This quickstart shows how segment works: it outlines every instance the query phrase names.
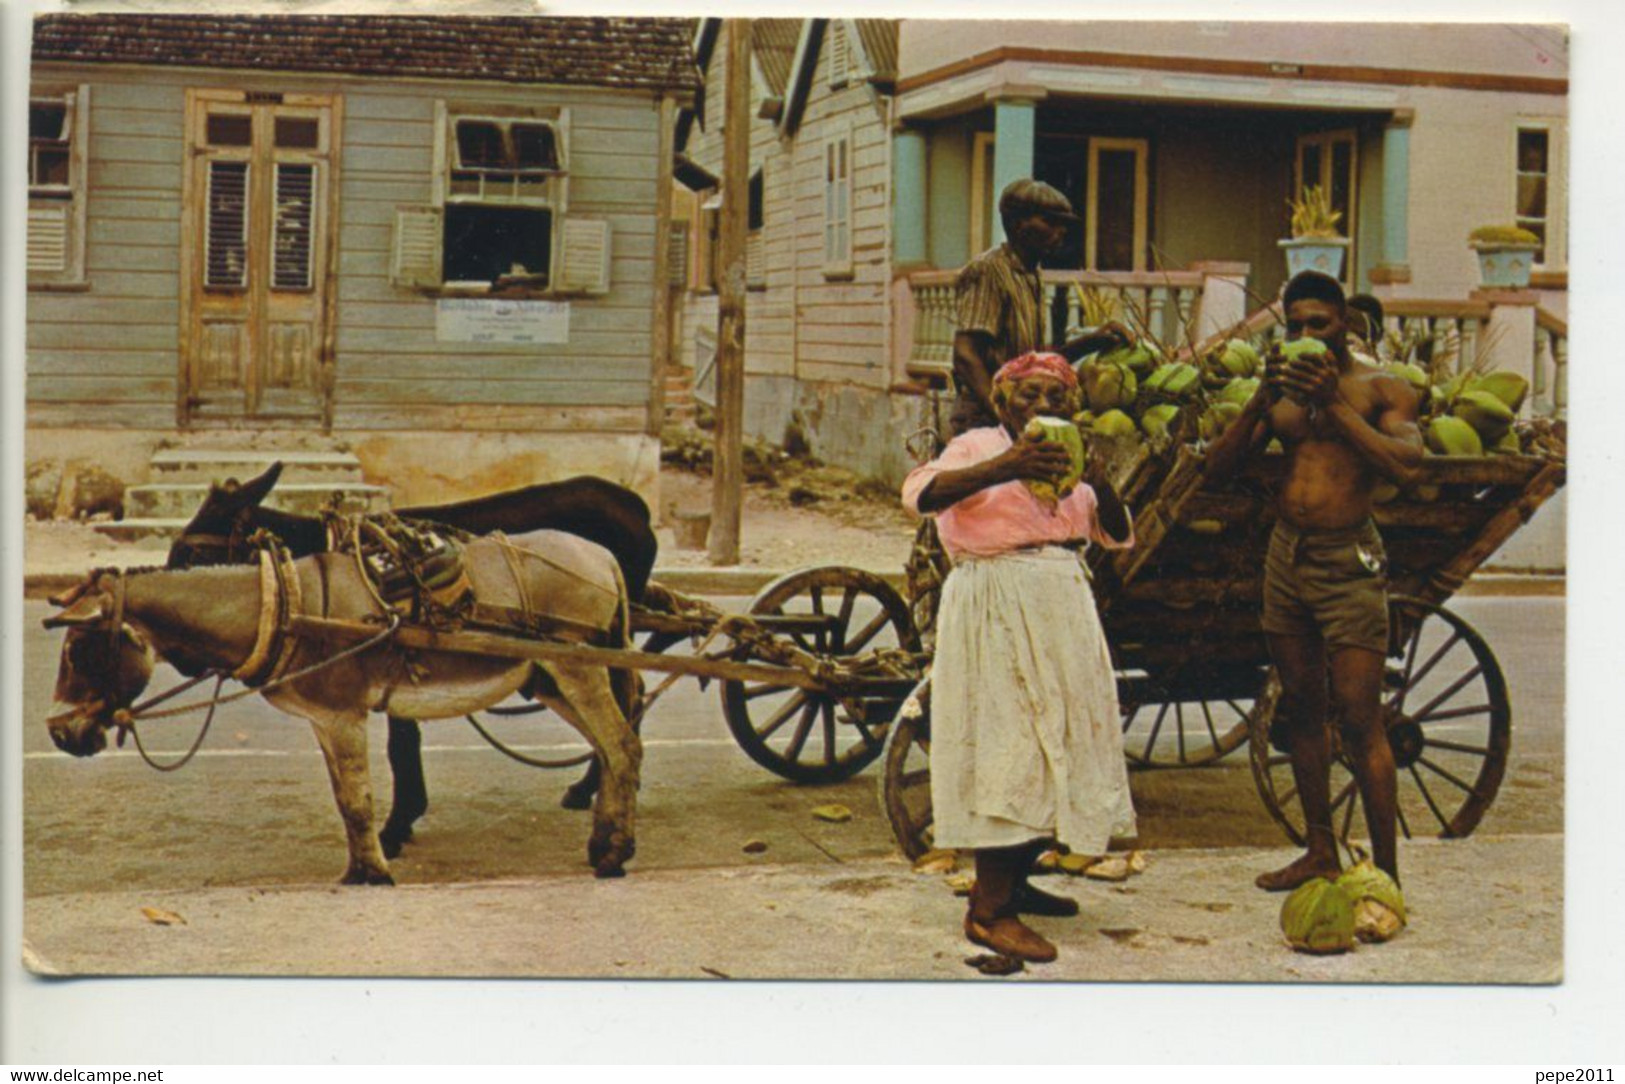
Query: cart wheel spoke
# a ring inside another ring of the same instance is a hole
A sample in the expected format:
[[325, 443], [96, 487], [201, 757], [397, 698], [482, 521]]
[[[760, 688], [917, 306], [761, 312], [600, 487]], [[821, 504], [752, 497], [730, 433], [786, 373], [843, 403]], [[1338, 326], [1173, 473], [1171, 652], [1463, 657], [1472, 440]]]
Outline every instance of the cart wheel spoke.
[[848, 587], [843, 594], [842, 601], [831, 632], [830, 652], [839, 654], [848, 651], [846, 634], [850, 626], [857, 597], [855, 589]]
[[889, 615], [883, 612], [874, 618], [850, 641], [845, 646], [846, 653], [853, 654], [866, 648], [879, 632], [886, 627], [890, 620]]
[[1183, 704], [1175, 702], [1174, 707], [1176, 734], [1177, 760], [1182, 764], [1186, 762], [1186, 753], [1185, 732], [1183, 710]]
[[772, 716], [758, 733], [759, 738], [764, 742], [787, 722], [792, 715], [806, 703], [809, 694], [804, 690], [797, 690], [790, 700], [786, 703]]
[[1396, 815], [1399, 828], [1403, 836], [1407, 840], [1413, 839], [1412, 833], [1405, 813], [1402, 804], [1396, 802]]
[[[1462, 635], [1457, 631], [1446, 642], [1436, 649], [1421, 669], [1410, 675], [1407, 684], [1407, 689], [1416, 687], [1429, 675], [1434, 668], [1462, 639]], [[1416, 635], [1419, 643], [1421, 630], [1419, 625]]]
[[798, 760], [810, 735], [812, 727], [819, 714], [819, 701], [809, 699], [802, 711], [796, 730], [786, 751], [786, 758], [793, 762]]
[[1134, 722], [1138, 717], [1142, 709], [1142, 705], [1136, 704], [1128, 710], [1123, 719], [1122, 730], [1125, 735], [1131, 729]]
[[745, 685], [743, 695], [746, 700], [753, 700], [766, 696], [784, 692], [787, 686], [774, 685], [769, 683], [765, 683], [754, 686]]
[[1160, 707], [1153, 724], [1142, 755], [1143, 759], [1151, 760], [1151, 752], [1155, 744], [1166, 716], [1170, 708], [1169, 703], [1164, 703]]
[[1482, 673], [1482, 668], [1475, 666], [1460, 677], [1415, 713], [1416, 718], [1426, 718], [1434, 709], [1452, 698]]
[[1486, 704], [1480, 704], [1471, 706], [1430, 713], [1424, 716], [1416, 716], [1411, 721], [1421, 724], [1482, 716], [1489, 716], [1494, 710], [1492, 705]]
[[1207, 702], [1203, 701], [1201, 705], [1205, 726], [1214, 749], [1218, 749], [1221, 743], [1214, 724], [1211, 710]]
[[825, 700], [822, 707], [824, 754], [824, 763], [832, 766], [835, 762], [837, 740], [836, 735], [836, 715], [834, 702]]
[[1448, 771], [1425, 756], [1419, 758], [1418, 763], [1422, 766], [1427, 768], [1465, 793], [1473, 796], [1482, 798], [1471, 784], [1467, 783], [1454, 774]]
[[1429, 739], [1426, 747], [1447, 750], [1480, 757], [1486, 757], [1490, 755], [1492, 750], [1486, 747], [1471, 746], [1466, 744], [1439, 739]]
[[866, 747], [874, 749], [878, 752], [883, 743], [880, 737], [871, 729], [870, 725], [854, 716], [848, 720], [857, 731]]
[[1444, 814], [1433, 797], [1421, 775], [1413, 764], [1409, 769], [1409, 773], [1415, 781], [1416, 785], [1424, 800], [1445, 833], [1448, 834], [1450, 826], [1449, 820]]

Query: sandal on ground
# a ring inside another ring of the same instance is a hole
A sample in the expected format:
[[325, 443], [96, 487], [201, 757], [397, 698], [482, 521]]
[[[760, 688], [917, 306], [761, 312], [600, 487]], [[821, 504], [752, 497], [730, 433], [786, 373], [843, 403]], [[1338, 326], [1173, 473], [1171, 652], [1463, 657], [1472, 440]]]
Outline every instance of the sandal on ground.
[[1014, 917], [997, 917], [984, 923], [976, 919], [973, 914], [967, 913], [964, 926], [967, 939], [1002, 955], [1014, 957], [1036, 963], [1044, 963], [1054, 961], [1058, 954], [1055, 946]]

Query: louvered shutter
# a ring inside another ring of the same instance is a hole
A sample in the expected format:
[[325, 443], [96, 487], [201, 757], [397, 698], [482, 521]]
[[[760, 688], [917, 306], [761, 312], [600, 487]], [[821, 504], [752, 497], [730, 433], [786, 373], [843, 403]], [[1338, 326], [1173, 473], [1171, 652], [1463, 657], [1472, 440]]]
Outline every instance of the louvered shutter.
[[566, 291], [577, 291], [593, 294], [607, 293], [610, 286], [610, 226], [606, 220], [565, 217], [562, 228], [562, 250], [560, 262], [559, 289]]
[[232, 289], [246, 287], [248, 270], [247, 253], [248, 196], [249, 164], [241, 161], [216, 161], [209, 163], [207, 205], [205, 268], [205, 286]]
[[847, 85], [849, 73], [849, 49], [844, 21], [839, 19], [830, 19], [828, 26], [827, 44], [828, 60], [828, 83], [833, 89]]
[[314, 207], [316, 165], [280, 163], [276, 166], [275, 197], [273, 287], [284, 290], [309, 290], [313, 285], [312, 262]]
[[27, 224], [27, 270], [31, 273], [55, 274], [68, 270], [69, 243], [69, 205], [29, 208]]
[[683, 288], [688, 284], [689, 272], [689, 224], [685, 222], [673, 222], [669, 224], [668, 239], [668, 284], [674, 288]]
[[751, 288], [765, 287], [766, 279], [764, 237], [762, 231], [754, 231], [747, 235], [746, 244], [746, 276], [747, 286]]
[[396, 211], [390, 278], [392, 285], [408, 289], [429, 289], [438, 287], [442, 282], [441, 265], [442, 230], [440, 209], [430, 206], [398, 207]]

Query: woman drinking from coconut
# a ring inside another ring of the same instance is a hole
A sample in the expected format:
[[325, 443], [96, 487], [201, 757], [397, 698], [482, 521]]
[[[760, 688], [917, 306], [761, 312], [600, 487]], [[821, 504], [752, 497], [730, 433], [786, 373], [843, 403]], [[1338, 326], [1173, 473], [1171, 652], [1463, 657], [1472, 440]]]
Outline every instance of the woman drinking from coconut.
[[1086, 541], [1121, 549], [1134, 541], [1129, 516], [1097, 457], [1088, 457], [1080, 475], [1065, 442], [1026, 434], [1030, 422], [1043, 416], [1068, 419], [1079, 406], [1077, 375], [1059, 354], [1027, 353], [1004, 364], [993, 377], [993, 398], [1000, 424], [968, 430], [951, 441], [937, 459], [912, 471], [903, 487], [903, 503], [918, 514], [933, 515], [953, 567], [943, 587], [933, 670], [931, 785], [936, 845], [975, 850], [976, 882], [963, 928], [968, 939], [1002, 954], [1040, 963], [1055, 959], [1056, 947], [1021, 921], [1019, 914], [1066, 916], [1078, 913], [1077, 901], [1040, 892], [1027, 883], [1036, 857], [1057, 842], [1080, 854], [1104, 854], [1111, 838], [1134, 830], [1113, 670], [1078, 546]]

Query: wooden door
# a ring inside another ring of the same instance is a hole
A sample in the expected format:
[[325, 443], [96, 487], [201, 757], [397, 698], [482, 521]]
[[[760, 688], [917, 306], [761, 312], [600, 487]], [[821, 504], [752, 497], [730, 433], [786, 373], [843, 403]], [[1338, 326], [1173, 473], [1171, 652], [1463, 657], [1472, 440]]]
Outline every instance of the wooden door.
[[189, 167], [184, 202], [183, 298], [186, 311], [182, 353], [181, 425], [250, 423], [330, 424], [332, 231], [336, 207], [337, 100], [331, 97], [192, 90], [188, 100]]
[[[1337, 226], [1339, 235], [1352, 240], [1356, 235], [1358, 199], [1358, 145], [1355, 131], [1350, 129], [1303, 134], [1297, 141], [1294, 176], [1294, 198], [1301, 198], [1306, 187], [1317, 186], [1327, 193], [1333, 210], [1341, 214]], [[1351, 243], [1343, 266], [1345, 290], [1352, 290], [1357, 277], [1355, 244]]]

